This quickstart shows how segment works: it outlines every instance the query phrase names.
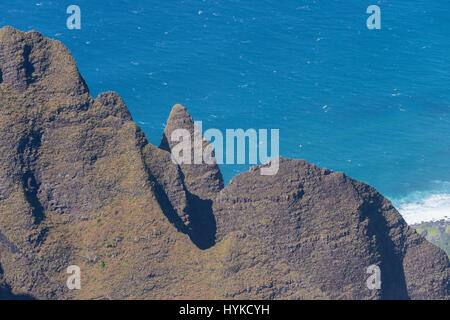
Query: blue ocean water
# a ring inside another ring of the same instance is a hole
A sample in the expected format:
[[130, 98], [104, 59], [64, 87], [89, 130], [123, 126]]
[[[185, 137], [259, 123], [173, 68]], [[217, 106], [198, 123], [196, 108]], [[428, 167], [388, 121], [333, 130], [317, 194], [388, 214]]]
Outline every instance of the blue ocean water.
[[[116, 90], [125, 100], [135, 120], [143, 129], [152, 143], [158, 145], [171, 106], [176, 103], [184, 104], [196, 120], [202, 120], [204, 129], [251, 128], [280, 129], [280, 152], [282, 156], [305, 159], [322, 167], [345, 172], [350, 176], [374, 186], [396, 204], [409, 222], [434, 219], [450, 214], [450, 2], [446, 0], [429, 1], [425, 0], [351, 0], [347, 1], [291, 0], [275, 1], [257, 0], [173, 0], [169, 1], [141, 0], [108, 1], [104, 0], [36, 1], [14, 0], [0, 3], [0, 26], [9, 25], [25, 31], [37, 30], [49, 37], [62, 41], [71, 51], [94, 97], [101, 91]], [[81, 8], [82, 30], [69, 30], [66, 26], [66, 7], [75, 3]], [[381, 8], [381, 30], [367, 30], [367, 7], [373, 3]], [[249, 166], [222, 165], [222, 170], [227, 181]]]

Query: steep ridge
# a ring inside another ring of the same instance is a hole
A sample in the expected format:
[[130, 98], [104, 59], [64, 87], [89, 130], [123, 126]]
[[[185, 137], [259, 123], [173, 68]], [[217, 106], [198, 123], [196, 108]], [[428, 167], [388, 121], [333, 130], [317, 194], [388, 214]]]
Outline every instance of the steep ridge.
[[[256, 238], [260, 246], [268, 250], [273, 259], [286, 263], [291, 271], [299, 274], [304, 280], [298, 284], [307, 283], [328, 298], [339, 299], [357, 298], [412, 299], [436, 298], [448, 296], [449, 280], [449, 262], [447, 256], [440, 249], [429, 243], [408, 226], [389, 201], [384, 198], [371, 187], [347, 177], [342, 173], [319, 168], [305, 161], [280, 158], [280, 170], [276, 176], [264, 176], [259, 173], [261, 166], [253, 167], [251, 171], [235, 177], [220, 194], [213, 205], [217, 223], [217, 237], [219, 242], [233, 231]], [[372, 265], [378, 265], [382, 273], [382, 290], [372, 292], [366, 288], [367, 268]]]
[[[36, 32], [25, 33], [5, 26], [0, 33], [0, 296], [45, 299], [175, 299], [184, 298], [313, 299], [322, 298], [381, 299], [385, 298], [408, 299], [449, 299], [449, 260], [444, 252], [428, 242], [409, 227], [390, 203], [372, 188], [338, 173], [316, 167], [302, 160], [280, 159], [280, 170], [276, 176], [261, 176], [259, 165], [236, 177], [225, 188], [217, 164], [177, 164], [172, 161], [170, 152], [175, 144], [170, 138], [174, 129], [186, 129], [194, 140], [194, 123], [186, 108], [176, 104], [170, 114], [160, 147], [149, 144], [144, 134], [134, 122], [123, 101], [116, 93], [106, 92], [93, 99], [69, 52], [60, 42], [48, 39]], [[382, 274], [382, 290], [370, 290], [366, 287], [367, 267], [374, 264], [380, 266]], [[82, 271], [82, 289], [71, 291], [66, 287], [68, 265], [78, 265]], [[205, 148], [208, 144], [200, 135], [197, 139]]]
[[[56, 41], [46, 39], [36, 32], [22, 33], [6, 26], [0, 30], [0, 66], [4, 80], [0, 85], [0, 179], [2, 186], [0, 197], [0, 232], [2, 236], [0, 246], [0, 264], [3, 271], [2, 282], [11, 288], [11, 294], [28, 294], [39, 299], [52, 298], [91, 297], [107, 295], [114, 298], [174, 296], [175, 290], [166, 289], [181, 280], [186, 272], [184, 259], [177, 254], [177, 250], [188, 253], [196, 248], [186, 236], [176, 230], [166, 218], [156, 195], [156, 181], [148, 172], [142, 152], [148, 143], [141, 130], [137, 127], [120, 97], [113, 92], [101, 93], [97, 99], [91, 98], [70, 54], [64, 46]], [[83, 271], [83, 291], [69, 291], [65, 284], [67, 266], [77, 264]], [[34, 66], [31, 75], [22, 69], [31, 68], [24, 59]], [[30, 49], [23, 51], [25, 44]]]

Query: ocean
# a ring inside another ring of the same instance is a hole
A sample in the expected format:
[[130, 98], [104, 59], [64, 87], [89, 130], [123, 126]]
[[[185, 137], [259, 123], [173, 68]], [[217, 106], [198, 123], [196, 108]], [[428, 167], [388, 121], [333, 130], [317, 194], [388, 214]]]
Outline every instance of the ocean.
[[[285, 0], [281, 1], [249, 0], [211, 1], [207, 0], [163, 1], [145, 0], [109, 1], [99, 0], [43, 1], [16, 0], [0, 3], [0, 26], [9, 25], [25, 31], [36, 30], [47, 36], [61, 41], [70, 49], [94, 97], [103, 91], [116, 91], [123, 97], [135, 120], [145, 132], [151, 143], [158, 145], [172, 104], [180, 103], [187, 107], [194, 119], [202, 121], [204, 129], [280, 129], [280, 154], [285, 157], [305, 159], [321, 167], [326, 167], [370, 184], [391, 200], [409, 223], [450, 218], [450, 1], [444, 0], [431, 1], [421, 0], [359, 0], [339, 1]], [[77, 4], [81, 10], [81, 30], [69, 30], [66, 26], [67, 6]], [[381, 30], [368, 30], [366, 8], [374, 4], [381, 8]], [[220, 166], [226, 181], [248, 169], [249, 165], [224, 165]]]

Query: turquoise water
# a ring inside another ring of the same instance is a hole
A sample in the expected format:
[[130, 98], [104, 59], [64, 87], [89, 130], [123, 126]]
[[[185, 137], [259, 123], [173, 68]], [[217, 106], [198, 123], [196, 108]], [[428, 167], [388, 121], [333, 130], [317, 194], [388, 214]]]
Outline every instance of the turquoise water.
[[[94, 96], [102, 91], [115, 90], [124, 98], [135, 120], [143, 129], [153, 144], [158, 144], [171, 106], [176, 103], [184, 104], [196, 120], [202, 120], [204, 129], [251, 128], [280, 128], [280, 152], [282, 156], [305, 159], [320, 166], [340, 171], [374, 186], [398, 205], [405, 217], [420, 216], [426, 220], [450, 212], [450, 1], [403, 0], [303, 1], [298, 0], [268, 1], [142, 1], [12, 1], [0, 4], [0, 25], [10, 25], [23, 30], [37, 30], [48, 36], [62, 41], [71, 51]], [[66, 25], [66, 9], [72, 3], [81, 7], [82, 30], [67, 30]], [[382, 21], [381, 30], [368, 30], [366, 26], [366, 7], [376, 3], [381, 9]], [[221, 165], [226, 181], [249, 166]]]

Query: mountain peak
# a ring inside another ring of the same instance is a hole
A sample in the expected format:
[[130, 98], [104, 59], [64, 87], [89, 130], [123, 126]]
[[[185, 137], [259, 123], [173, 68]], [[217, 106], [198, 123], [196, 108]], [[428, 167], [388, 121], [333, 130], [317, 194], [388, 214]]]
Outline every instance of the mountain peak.
[[54, 40], [48, 39], [38, 32], [34, 31], [25, 32], [19, 31], [9, 26], [0, 29], [0, 84], [4, 87], [12, 89], [21, 94], [32, 87], [40, 92], [57, 93], [61, 92], [74, 95], [87, 93], [88, 89], [83, 79], [79, 73], [76, 64], [69, 51], [61, 42]]
[[170, 139], [173, 131], [177, 129], [185, 129], [192, 133], [194, 132], [194, 122], [186, 107], [180, 104], [175, 104], [172, 108], [168, 117], [161, 142], [159, 147], [165, 150], [170, 152], [172, 147], [176, 144]]

